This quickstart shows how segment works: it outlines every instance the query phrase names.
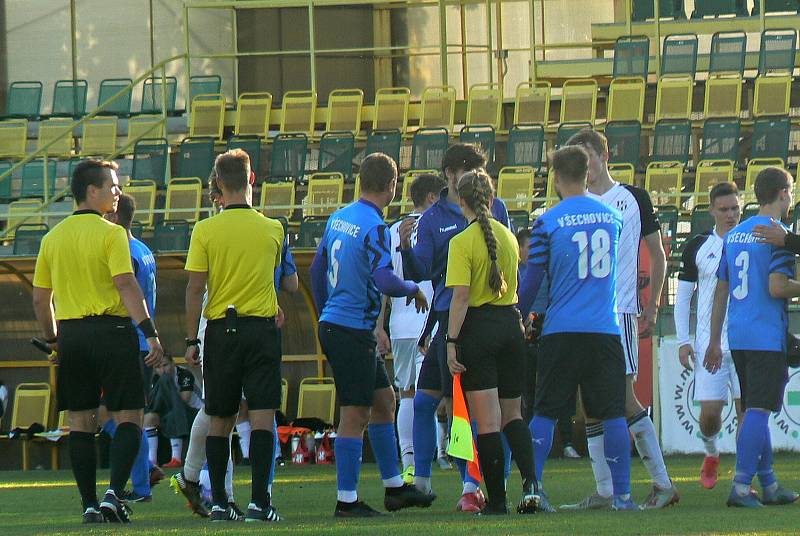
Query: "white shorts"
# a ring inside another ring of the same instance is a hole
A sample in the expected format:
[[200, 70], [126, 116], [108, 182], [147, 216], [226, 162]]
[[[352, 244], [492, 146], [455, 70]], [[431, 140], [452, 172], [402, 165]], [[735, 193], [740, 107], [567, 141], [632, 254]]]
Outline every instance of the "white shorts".
[[723, 351], [723, 359], [720, 370], [713, 374], [707, 371], [703, 366], [703, 362], [707, 347], [703, 346], [698, 348], [695, 352], [694, 375], [694, 401], [727, 401], [729, 394], [735, 399], [740, 399], [740, 387], [738, 378], [730, 351]]
[[393, 358], [394, 378], [395, 385], [398, 389], [407, 391], [414, 388], [421, 368], [424, 357], [417, 345], [419, 339], [406, 339], [392, 339], [391, 342]]
[[638, 371], [639, 348], [638, 321], [637, 315], [633, 313], [618, 313], [621, 337], [621, 341], [625, 358], [626, 368], [626, 375], [636, 375]]

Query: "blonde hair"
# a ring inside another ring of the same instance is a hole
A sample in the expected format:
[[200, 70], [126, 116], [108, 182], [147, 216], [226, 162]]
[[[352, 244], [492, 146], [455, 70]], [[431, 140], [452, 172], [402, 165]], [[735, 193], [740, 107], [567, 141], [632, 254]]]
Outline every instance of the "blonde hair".
[[490, 207], [494, 197], [494, 189], [490, 176], [484, 171], [481, 169], [463, 174], [457, 185], [458, 195], [470, 209], [475, 213], [477, 222], [480, 227], [486, 244], [490, 262], [489, 276], [488, 280], [489, 288], [498, 295], [504, 294], [508, 288], [503, 274], [497, 261], [497, 242], [490, 221], [492, 217]]

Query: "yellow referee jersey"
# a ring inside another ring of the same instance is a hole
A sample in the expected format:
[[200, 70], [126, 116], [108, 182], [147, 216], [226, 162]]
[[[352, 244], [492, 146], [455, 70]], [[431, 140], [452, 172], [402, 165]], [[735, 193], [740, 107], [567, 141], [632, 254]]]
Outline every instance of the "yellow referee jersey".
[[475, 220], [463, 231], [450, 239], [446, 279], [446, 287], [469, 286], [469, 307], [476, 307], [487, 304], [498, 305], [510, 305], [517, 302], [519, 249], [515, 236], [507, 227], [492, 218], [490, 222], [497, 242], [497, 256], [499, 265], [507, 285], [505, 294], [499, 295], [491, 290], [488, 283], [489, 269], [491, 265], [484, 237], [479, 225]]
[[133, 273], [128, 239], [125, 229], [102, 218], [99, 213], [89, 210], [81, 210], [68, 217], [57, 225], [43, 238], [36, 264], [33, 283], [35, 287], [52, 289], [56, 320], [74, 319], [98, 315], [128, 316], [129, 315], [113, 282], [113, 277], [127, 273]]

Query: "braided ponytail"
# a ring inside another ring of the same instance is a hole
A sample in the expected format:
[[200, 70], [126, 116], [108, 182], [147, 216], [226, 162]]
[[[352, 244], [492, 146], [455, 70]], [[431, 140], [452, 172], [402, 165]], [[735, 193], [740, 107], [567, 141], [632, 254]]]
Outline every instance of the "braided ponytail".
[[490, 261], [489, 278], [489, 286], [492, 291], [499, 295], [507, 292], [507, 284], [497, 261], [497, 242], [491, 224], [490, 204], [493, 200], [494, 190], [490, 177], [481, 169], [473, 172], [469, 172], [462, 176], [457, 187], [459, 195], [465, 203], [476, 215], [476, 219], [484, 237]]

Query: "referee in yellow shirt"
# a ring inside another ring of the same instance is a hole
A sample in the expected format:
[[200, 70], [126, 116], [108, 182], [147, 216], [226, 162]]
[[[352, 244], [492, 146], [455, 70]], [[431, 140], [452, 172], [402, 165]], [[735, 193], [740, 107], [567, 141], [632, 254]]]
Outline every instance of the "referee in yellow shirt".
[[225, 203], [225, 211], [194, 225], [185, 268], [189, 274], [186, 298], [187, 362], [198, 363], [198, 327], [204, 292], [207, 286], [209, 297], [203, 314], [208, 321], [204, 339], [203, 370], [206, 413], [211, 417], [206, 447], [213, 501], [210, 521], [233, 521], [241, 518], [230, 508], [225, 490], [225, 478], [230, 448], [229, 439], [243, 394], [247, 401], [252, 428], [250, 457], [252, 477], [252, 497], [244, 521], [279, 521], [280, 517], [272, 505], [266, 488], [273, 459], [273, 418], [281, 400], [281, 345], [276, 323], [278, 306], [274, 282], [275, 270], [280, 265], [284, 231], [280, 222], [265, 217], [250, 206], [252, 192], [249, 187], [250, 159], [243, 150], [231, 150], [217, 157], [214, 168]]
[[[148, 314], [142, 293], [133, 272], [126, 229], [104, 219], [101, 215], [115, 212], [121, 191], [116, 173], [117, 165], [109, 161], [86, 160], [76, 166], [71, 181], [71, 191], [79, 209], [57, 225], [43, 238], [36, 264], [33, 285], [33, 303], [36, 316], [47, 342], [56, 353], [59, 410], [69, 410], [69, 449], [72, 468], [84, 508], [83, 523], [129, 522], [127, 508], [117, 497], [123, 492], [140, 446], [142, 413], [144, 394], [136, 324], [145, 335], [149, 349], [144, 363], [152, 368], [161, 363], [163, 352], [154, 324]], [[117, 423], [117, 430], [111, 446], [111, 466], [110, 485], [102, 502], [98, 503], [96, 491], [96, 458], [94, 441], [101, 391], [107, 408]]]
[[538, 502], [531, 433], [521, 418], [521, 396], [523, 385], [526, 350], [520, 314], [514, 305], [517, 301], [519, 248], [515, 237], [509, 229], [491, 217], [491, 210], [494, 194], [491, 178], [483, 170], [467, 173], [460, 178], [457, 187], [461, 211], [470, 223], [466, 229], [451, 239], [449, 246], [446, 286], [453, 288], [447, 336], [448, 365], [452, 374], [462, 373], [462, 384], [472, 417], [478, 423], [477, 449], [488, 492], [488, 499], [482, 513], [488, 515], [507, 513], [504, 473], [505, 458], [501, 435], [501, 429], [505, 435], [523, 480], [523, 497], [517, 508], [518, 513], [535, 513]]

